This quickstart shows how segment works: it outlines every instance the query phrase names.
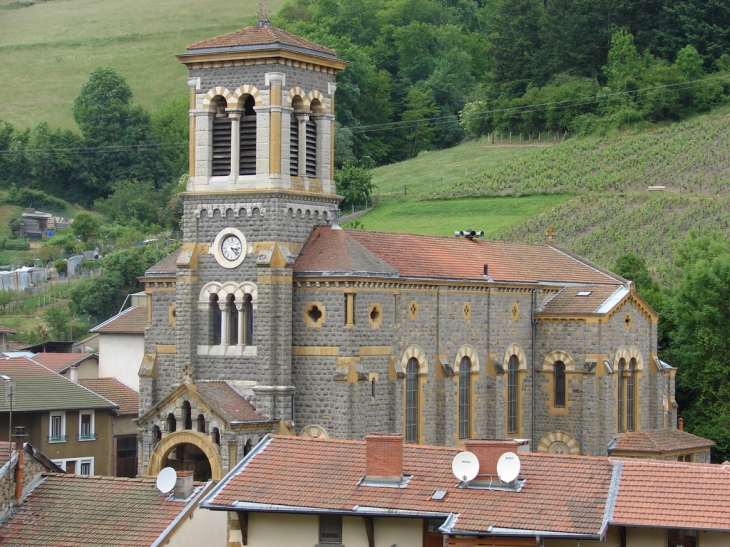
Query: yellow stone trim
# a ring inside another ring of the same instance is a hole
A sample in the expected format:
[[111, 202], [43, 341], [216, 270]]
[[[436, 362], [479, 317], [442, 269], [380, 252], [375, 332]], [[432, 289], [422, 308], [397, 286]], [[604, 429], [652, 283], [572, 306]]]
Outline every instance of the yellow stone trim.
[[241, 86], [234, 91], [231, 97], [231, 103], [239, 108], [243, 108], [245, 106], [240, 100], [249, 95], [253, 97], [256, 106], [262, 106], [262, 100], [260, 91], [254, 86], [246, 84]]
[[359, 350], [359, 354], [361, 357], [366, 356], [386, 356], [390, 355], [391, 351], [391, 346], [362, 346]]
[[419, 375], [428, 376], [428, 364], [425, 353], [421, 347], [416, 345], [412, 345], [407, 348], [402, 357], [400, 363], [400, 367], [403, 374], [405, 374], [407, 370], [407, 364], [410, 359], [414, 357], [416, 358], [419, 364]]
[[527, 369], [526, 364], [526, 355], [522, 347], [518, 344], [511, 344], [508, 348], [504, 355], [503, 360], [503, 365], [506, 375], [508, 371], [509, 360], [512, 355], [516, 355], [518, 358], [518, 371], [524, 371]]
[[491, 353], [487, 355], [486, 366], [486, 370], [487, 376], [497, 376], [497, 372], [494, 366], [493, 360], [498, 358], [496, 353]]
[[[326, 317], [326, 311], [324, 307], [321, 302], [310, 302], [303, 308], [303, 316], [304, 322], [307, 327], [314, 328], [320, 328], [325, 323]], [[315, 321], [309, 314], [316, 308], [320, 311], [321, 315], [319, 319]]]
[[152, 476], [157, 476], [163, 467], [165, 458], [176, 446], [183, 444], [191, 444], [197, 447], [204, 452], [210, 464], [211, 470], [211, 479], [215, 481], [221, 480], [225, 474], [218, 447], [204, 434], [193, 430], [184, 430], [167, 434], [155, 447], [150, 456], [147, 468], [147, 475]]
[[223, 86], [216, 86], [208, 91], [204, 96], [203, 101], [202, 108], [208, 110], [215, 109], [215, 105], [212, 104], [212, 100], [216, 97], [219, 96], [223, 97], [226, 102], [226, 107], [230, 107], [235, 106], [230, 103], [232, 97], [232, 93]]
[[292, 356], [339, 356], [339, 347], [315, 346], [292, 346]]
[[468, 302], [464, 302], [462, 306], [462, 317], [466, 320], [470, 320], [471, 318], [472, 312], [471, 303]]
[[320, 91], [316, 90], [311, 90], [308, 95], [308, 101], [311, 109], [311, 104], [315, 98], [321, 103], [322, 110], [317, 112], [323, 113], [327, 112], [327, 108], [324, 95]]
[[568, 447], [570, 455], [580, 455], [580, 448], [576, 440], [571, 435], [564, 431], [560, 430], [552, 431], [544, 436], [540, 441], [536, 450], [541, 453], [548, 453], [551, 445], [556, 442], [564, 443]]
[[160, 344], [156, 345], [156, 350], [157, 354], [167, 354], [167, 355], [176, 353], [176, 349], [175, 345], [165, 345]]
[[197, 282], [198, 279], [197, 276], [187, 275], [182, 275], [177, 277], [178, 282], [187, 282], [192, 283]]
[[575, 364], [573, 359], [568, 352], [560, 350], [554, 350], [545, 356], [542, 367], [544, 371], [554, 371], [554, 363], [557, 361], [561, 361], [564, 363], [566, 372], [571, 371], [575, 371]]
[[258, 275], [258, 282], [267, 282], [274, 283], [278, 282], [285, 283], [291, 283], [294, 277], [290, 276], [274, 276]]
[[[372, 303], [369, 308], [368, 313], [368, 319], [370, 326], [374, 329], [380, 328], [382, 324], [382, 320], [383, 316], [382, 306], [378, 303]], [[373, 315], [375, 312], [375, 317], [373, 320]]]
[[295, 86], [290, 89], [287, 96], [287, 107], [293, 107], [294, 98], [298, 96], [302, 99], [303, 105], [304, 110], [309, 110], [311, 101], [310, 97], [301, 87]]
[[417, 301], [414, 300], [409, 303], [408, 310], [408, 312], [409, 318], [413, 320], [417, 319], [419, 311], [419, 305]]
[[510, 309], [510, 316], [513, 322], [517, 323], [519, 320], [519, 314], [520, 310], [519, 303], [515, 301], [511, 306]]
[[480, 369], [478, 354], [474, 347], [470, 345], [463, 345], [456, 354], [454, 362], [454, 366], [455, 378], [460, 371], [460, 364], [463, 357], [468, 357], [471, 362], [470, 372], [474, 373], [478, 373]]
[[643, 363], [643, 359], [640, 351], [634, 346], [630, 346], [629, 348], [621, 347], [617, 350], [614, 360], [614, 371], [618, 371], [618, 365], [621, 358], [624, 358], [627, 366], [627, 368], [632, 358], [636, 359], [636, 371], [643, 371], [644, 366]]

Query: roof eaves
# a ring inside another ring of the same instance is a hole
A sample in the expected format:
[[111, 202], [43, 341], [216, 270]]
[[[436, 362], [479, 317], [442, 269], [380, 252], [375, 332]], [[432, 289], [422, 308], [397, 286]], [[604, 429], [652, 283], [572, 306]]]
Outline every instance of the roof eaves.
[[630, 294], [630, 289], [625, 286], [621, 286], [602, 304], [596, 310], [594, 313], [600, 314], [604, 314], [608, 313], [626, 297]]
[[230, 508], [226, 505], [215, 504], [211, 502], [220, 492], [225, 485], [235, 476], [239, 475], [256, 455], [262, 451], [272, 440], [271, 436], [267, 434], [231, 471], [219, 481], [219, 483], [200, 501], [200, 507], [215, 510], [227, 510]]
[[336, 55], [318, 50], [285, 44], [281, 42], [277, 42], [272, 44], [268, 44], [232, 46], [224, 46], [188, 49], [186, 54], [179, 54], [177, 58], [183, 58], [188, 55], [209, 54], [213, 53], [258, 51], [277, 50], [286, 50], [298, 53], [303, 53], [317, 56], [329, 59], [335, 59], [339, 60]]

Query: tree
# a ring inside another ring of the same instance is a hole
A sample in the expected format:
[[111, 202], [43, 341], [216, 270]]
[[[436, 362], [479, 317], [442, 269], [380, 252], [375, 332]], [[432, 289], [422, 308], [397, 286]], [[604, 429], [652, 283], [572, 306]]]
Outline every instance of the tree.
[[105, 274], [92, 280], [80, 283], [71, 291], [71, 298], [76, 310], [80, 313], [88, 315], [94, 320], [100, 322], [116, 314], [123, 303], [126, 294], [122, 291], [123, 285], [121, 276], [117, 274]]
[[120, 180], [113, 183], [110, 188], [112, 192], [107, 198], [95, 200], [94, 209], [106, 216], [110, 221], [125, 224], [135, 221], [143, 225], [157, 224], [158, 220], [158, 209], [163, 205], [160, 201], [162, 197], [157, 191], [153, 182], [149, 181], [127, 180]]
[[82, 87], [72, 106], [74, 118], [82, 133], [85, 146], [90, 149], [87, 158], [87, 175], [85, 182], [91, 199], [108, 195], [112, 182], [124, 179], [132, 179], [158, 181], [171, 175], [170, 165], [154, 144], [149, 115], [140, 107], [131, 104], [132, 92], [126, 81], [111, 68], [98, 68], [91, 73], [89, 79]]
[[655, 288], [655, 282], [648, 270], [645, 260], [634, 253], [626, 253], [617, 260], [614, 270], [615, 273], [629, 280], [633, 281], [636, 285], [637, 290], [641, 293], [648, 291], [653, 291]]
[[45, 323], [52, 338], [56, 340], [66, 340], [69, 335], [69, 325], [70, 315], [67, 309], [65, 310], [59, 305], [53, 305], [44, 312]]
[[100, 223], [97, 218], [86, 212], [82, 212], [76, 215], [76, 216], [71, 224], [71, 228], [74, 234], [81, 239], [82, 242], [86, 242], [98, 234]]
[[344, 196], [343, 207], [362, 204], [371, 197], [373, 188], [372, 181], [372, 173], [366, 169], [349, 162], [345, 162], [341, 168], [335, 172], [335, 181], [338, 194]]
[[676, 392], [681, 414], [689, 432], [714, 440], [717, 444], [713, 457], [715, 461], [721, 462], [730, 458], [730, 251], [722, 254], [709, 258], [702, 258], [687, 267], [672, 304], [674, 309], [675, 323], [670, 349], [662, 356], [678, 368]]
[[0, 290], [0, 307], [2, 307], [2, 312], [4, 316], [7, 310], [6, 309], [8, 305], [17, 299], [17, 295], [15, 295], [13, 291], [9, 290]]
[[429, 149], [433, 146], [436, 133], [436, 128], [429, 119], [438, 115], [439, 110], [428, 91], [418, 86], [411, 86], [405, 99], [405, 109], [402, 115], [402, 121], [411, 123], [403, 124], [404, 139], [410, 141], [409, 152], [411, 157], [415, 157], [420, 151]]

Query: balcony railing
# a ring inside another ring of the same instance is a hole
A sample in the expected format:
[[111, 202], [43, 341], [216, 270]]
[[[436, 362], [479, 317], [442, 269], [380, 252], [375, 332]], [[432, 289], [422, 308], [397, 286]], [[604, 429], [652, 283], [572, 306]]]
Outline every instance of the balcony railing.
[[95, 434], [97, 433], [83, 433], [76, 436], [76, 440], [81, 441], [95, 440], [97, 435]]
[[47, 437], [46, 438], [47, 442], [51, 443], [58, 442], [65, 442], [69, 439], [67, 435], [52, 435]]

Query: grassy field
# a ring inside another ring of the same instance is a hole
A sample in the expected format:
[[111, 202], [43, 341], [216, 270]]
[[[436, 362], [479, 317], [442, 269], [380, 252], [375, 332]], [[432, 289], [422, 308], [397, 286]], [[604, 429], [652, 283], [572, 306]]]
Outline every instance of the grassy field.
[[466, 198], [443, 200], [412, 201], [404, 200], [386, 200], [372, 211], [359, 219], [365, 229], [374, 230], [452, 236], [456, 230], [472, 229], [484, 231], [487, 238], [495, 238], [510, 228], [535, 217], [570, 199], [568, 195], [551, 194], [516, 198], [505, 197], [489, 198]]
[[[220, 0], [214, 3], [195, 0], [168, 0], [164, 2], [150, 2], [143, 0], [51, 0], [24, 7], [26, 2], [0, 1], [0, 65], [7, 84], [0, 89], [0, 118], [21, 127], [31, 127], [44, 118], [52, 127], [75, 128], [70, 109], [74, 98], [92, 70], [102, 66], [111, 66], [125, 78], [132, 88], [137, 103], [151, 110], [158, 103], [187, 93], [186, 70], [173, 55], [185, 52], [185, 47], [200, 40], [233, 31], [253, 22], [260, 0]], [[285, 0], [269, 0], [270, 10], [276, 12]]]

